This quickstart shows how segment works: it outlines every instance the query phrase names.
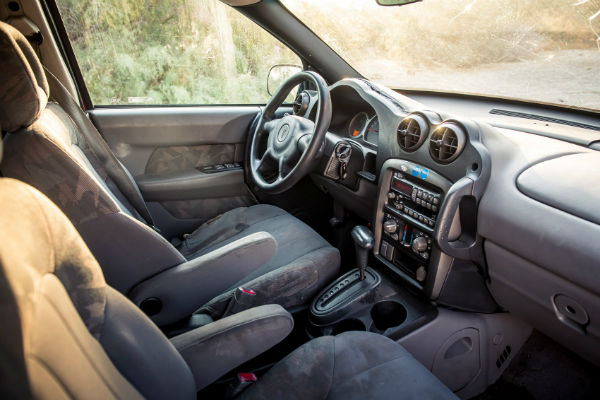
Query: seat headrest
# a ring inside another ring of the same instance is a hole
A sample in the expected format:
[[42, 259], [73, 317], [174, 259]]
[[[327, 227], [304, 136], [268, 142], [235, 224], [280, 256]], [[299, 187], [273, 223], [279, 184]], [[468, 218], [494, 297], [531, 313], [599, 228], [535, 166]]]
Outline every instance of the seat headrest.
[[0, 58], [2, 65], [0, 77], [0, 125], [4, 131], [11, 132], [30, 125], [37, 119], [47, 104], [49, 93], [49, 89], [43, 68], [37, 56], [25, 37], [17, 30], [4, 22], [0, 22]]

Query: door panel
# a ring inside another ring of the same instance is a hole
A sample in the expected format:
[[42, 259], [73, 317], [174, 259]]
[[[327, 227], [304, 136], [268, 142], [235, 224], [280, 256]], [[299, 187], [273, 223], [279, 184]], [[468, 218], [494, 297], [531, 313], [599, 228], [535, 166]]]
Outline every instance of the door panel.
[[[233, 208], [255, 204], [244, 180], [243, 164], [246, 138], [249, 127], [259, 110], [257, 106], [209, 107], [112, 108], [99, 108], [90, 112], [91, 118], [115, 153], [135, 178], [157, 224], [166, 236], [177, 236], [191, 231], [201, 223]], [[206, 170], [207, 166], [226, 165], [230, 168], [216, 171]]]
[[[134, 176], [144, 174], [149, 161], [155, 150], [162, 149], [159, 153], [168, 152], [175, 154], [186, 151], [177, 147], [190, 147], [189, 151], [195, 150], [194, 147], [205, 145], [235, 145], [235, 154], [228, 154], [234, 157], [243, 157], [243, 150], [248, 128], [259, 110], [258, 106], [237, 107], [217, 106], [207, 106], [205, 107], [162, 107], [140, 108], [98, 108], [90, 112], [91, 118], [119, 158]], [[196, 151], [196, 156], [208, 156], [211, 152]], [[233, 146], [224, 146], [231, 152]], [[169, 147], [176, 149], [165, 150]]]

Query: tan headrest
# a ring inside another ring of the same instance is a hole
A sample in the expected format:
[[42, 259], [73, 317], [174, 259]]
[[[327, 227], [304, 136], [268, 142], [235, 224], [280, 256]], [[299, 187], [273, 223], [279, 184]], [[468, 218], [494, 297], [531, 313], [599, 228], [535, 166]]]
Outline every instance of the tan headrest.
[[37, 56], [25, 37], [17, 30], [4, 22], [0, 22], [0, 125], [4, 131], [11, 132], [30, 125], [35, 121], [46, 106], [49, 94], [49, 89], [43, 68]]

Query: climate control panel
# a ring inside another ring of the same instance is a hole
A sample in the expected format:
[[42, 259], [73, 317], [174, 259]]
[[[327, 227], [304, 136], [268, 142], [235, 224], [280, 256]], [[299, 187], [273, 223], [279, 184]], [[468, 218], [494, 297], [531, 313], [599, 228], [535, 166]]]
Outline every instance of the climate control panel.
[[384, 218], [381, 245], [379, 250], [379, 254], [388, 261], [402, 268], [420, 282], [424, 281], [427, 275], [427, 267], [428, 261], [431, 256], [432, 246], [432, 238], [431, 234], [422, 229], [420, 229], [413, 224], [391, 214], [385, 213]]

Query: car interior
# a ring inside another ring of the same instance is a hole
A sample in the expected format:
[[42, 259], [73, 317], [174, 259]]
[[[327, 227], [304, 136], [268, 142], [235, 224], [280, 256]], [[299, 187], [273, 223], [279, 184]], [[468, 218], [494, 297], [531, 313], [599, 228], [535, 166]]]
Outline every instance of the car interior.
[[[0, 0], [0, 199], [0, 320], [0, 378], [3, 398], [108, 398], [405, 399], [596, 398], [600, 393], [600, 159], [600, 111], [596, 109], [444, 91], [391, 88], [363, 76], [283, 3], [277, 0], [220, 0], [219, 4], [276, 38], [300, 58], [302, 66], [284, 64], [270, 68], [268, 80], [279, 68], [291, 70], [270, 91], [265, 104], [94, 105], [73, 40], [57, 0]], [[412, 1], [369, 1], [379, 8]]]

